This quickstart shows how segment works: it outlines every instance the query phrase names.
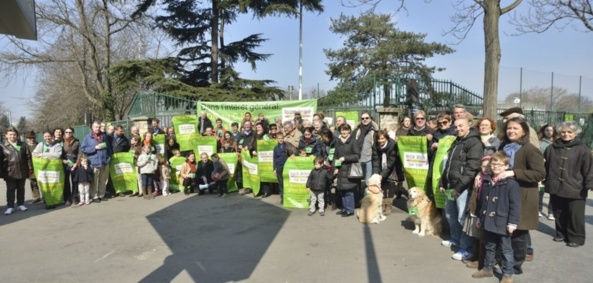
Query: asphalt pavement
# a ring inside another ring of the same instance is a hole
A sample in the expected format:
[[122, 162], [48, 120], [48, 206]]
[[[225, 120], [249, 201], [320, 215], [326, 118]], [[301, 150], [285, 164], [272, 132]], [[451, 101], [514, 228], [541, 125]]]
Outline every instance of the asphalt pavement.
[[[405, 200], [398, 200], [393, 213], [382, 224], [362, 225], [353, 217], [343, 218], [328, 210], [323, 217], [318, 214], [307, 216], [307, 209], [288, 209], [280, 206], [278, 194], [262, 200], [231, 193], [228, 198], [219, 198], [214, 195], [186, 196], [181, 193], [149, 200], [140, 198], [120, 197], [82, 207], [61, 207], [47, 211], [42, 204], [28, 204], [31, 198], [27, 183], [27, 211], [15, 213], [9, 216], [0, 215], [0, 282], [498, 282], [498, 278], [474, 279], [470, 276], [475, 271], [450, 258], [454, 251], [440, 245], [441, 238], [429, 236], [422, 238], [412, 234], [413, 224], [406, 221]], [[593, 282], [593, 252], [591, 241], [581, 248], [571, 248], [553, 241], [554, 222], [541, 217], [539, 229], [532, 232], [535, 260], [524, 264], [524, 274], [514, 276], [514, 282]], [[586, 228], [589, 235], [593, 232], [593, 198], [588, 198], [586, 210]], [[5, 183], [0, 180], [0, 201], [5, 202]], [[2, 214], [6, 207], [1, 203]]]

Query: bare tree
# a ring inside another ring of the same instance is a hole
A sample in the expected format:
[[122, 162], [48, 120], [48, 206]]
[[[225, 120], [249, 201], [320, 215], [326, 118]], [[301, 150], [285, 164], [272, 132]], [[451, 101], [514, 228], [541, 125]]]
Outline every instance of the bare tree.
[[533, 32], [541, 33], [546, 31], [552, 27], [562, 30], [570, 24], [576, 21], [581, 23], [589, 31], [593, 31], [593, 15], [592, 2], [589, 0], [528, 0], [531, 6], [528, 15], [514, 15], [513, 19], [513, 23], [517, 25], [517, 29], [520, 33]]
[[[20, 70], [35, 68], [42, 74], [40, 91], [46, 100], [36, 100], [48, 102], [56, 99], [46, 90], [50, 89], [69, 95], [58, 102], [54, 111], [77, 112], [79, 108], [63, 109], [60, 103], [70, 103], [69, 99], [82, 98], [89, 106], [82, 109], [95, 111], [95, 116], [100, 116], [106, 120], [113, 120], [116, 115], [116, 101], [109, 73], [109, 69], [113, 62], [129, 55], [129, 50], [141, 51], [140, 45], [133, 45], [145, 39], [132, 35], [141, 24], [140, 19], [133, 19], [129, 17], [134, 8], [121, 1], [99, 0], [56, 0], [37, 3], [39, 42], [24, 41], [9, 37], [10, 47], [0, 53], [0, 65], [6, 73], [13, 74]], [[120, 55], [115, 54], [119, 51]]]

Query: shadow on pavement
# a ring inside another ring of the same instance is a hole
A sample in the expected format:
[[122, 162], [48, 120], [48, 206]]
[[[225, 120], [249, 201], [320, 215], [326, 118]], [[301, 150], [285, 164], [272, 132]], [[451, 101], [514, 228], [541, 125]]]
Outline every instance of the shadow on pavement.
[[166, 258], [162, 265], [148, 274], [139, 282], [169, 282], [185, 271], [194, 282], [224, 282], [245, 280], [249, 278], [287, 219], [290, 212], [284, 209], [261, 201], [235, 195], [231, 195], [227, 198], [219, 198], [214, 195], [195, 196], [195, 195], [173, 205], [149, 215], [147, 219], [170, 249], [173, 254]]
[[[364, 224], [363, 232], [364, 230], [365, 246], [366, 256], [367, 262], [367, 266], [368, 282], [375, 282], [379, 283], [382, 282], [378, 264], [377, 260], [377, 256], [375, 250], [375, 246], [373, 242], [369, 225], [365, 225]], [[370, 224], [371, 226], [375, 224]]]
[[[25, 199], [24, 205], [27, 207], [28, 211], [17, 211], [15, 203], [15, 208], [14, 212], [10, 215], [4, 215], [5, 210], [7, 209], [6, 205], [1, 206], [0, 217], [0, 226], [7, 225], [16, 222], [24, 220], [47, 213], [62, 209], [70, 209], [70, 206], [60, 205], [53, 209], [45, 209], [45, 204], [42, 202], [34, 204], [31, 204], [32, 199]], [[1, 191], [5, 193], [5, 189]], [[4, 196], [4, 200], [6, 199]], [[1, 181], [0, 182], [5, 183]]]

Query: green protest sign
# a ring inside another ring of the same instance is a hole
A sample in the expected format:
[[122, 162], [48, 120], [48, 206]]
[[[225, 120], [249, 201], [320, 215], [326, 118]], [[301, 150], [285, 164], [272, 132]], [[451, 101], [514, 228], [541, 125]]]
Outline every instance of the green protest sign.
[[182, 190], [179, 177], [180, 176], [180, 172], [182, 165], [186, 162], [186, 158], [184, 157], [178, 157], [174, 156], [169, 159], [169, 163], [171, 168], [171, 177], [169, 181], [169, 185], [170, 191], [180, 191]]
[[447, 136], [440, 139], [438, 143], [438, 147], [435, 154], [432, 172], [432, 188], [435, 201], [436, 208], [445, 208], [445, 195], [439, 191], [441, 178], [447, 161], [448, 152], [456, 138], [455, 136]]
[[350, 125], [353, 130], [359, 123], [359, 115], [357, 111], [348, 111], [346, 112], [336, 112], [335, 115], [337, 120], [337, 117], [341, 116], [345, 118], [346, 123]]
[[237, 166], [238, 160], [238, 154], [236, 153], [218, 153], [219, 157], [223, 160], [224, 160], [228, 167], [230, 172], [231, 176], [228, 181], [228, 192], [234, 192], [238, 190], [236, 182], [236, 178], [235, 174]]
[[277, 141], [272, 139], [273, 140], [257, 140], [257, 152], [259, 171], [259, 175], [261, 179], [261, 182], [270, 182], [277, 183], [278, 180], [273, 171], [273, 152], [274, 148], [278, 143]]
[[192, 134], [197, 133], [197, 119], [195, 115], [186, 115], [182, 116], [176, 116], [172, 117], [172, 121], [174, 126], [175, 134], [176, 139], [180, 146], [180, 151], [188, 151], [194, 149], [191, 140]]
[[63, 190], [65, 183], [65, 177], [63, 165], [61, 159], [53, 159], [39, 158], [33, 157], [32, 161], [34, 169], [34, 174], [46, 205], [48, 206], [61, 204], [63, 201]]
[[196, 158], [199, 159], [201, 154], [206, 153], [210, 157], [213, 153], [217, 153], [217, 146], [218, 142], [215, 136], [201, 136], [194, 134], [191, 141], [192, 142], [194, 151], [196, 155]]
[[136, 168], [134, 165], [134, 154], [129, 152], [122, 152], [113, 154], [109, 166], [110, 174], [113, 184], [116, 193], [123, 193], [127, 191], [138, 192], [137, 175]]
[[312, 121], [312, 116], [317, 112], [317, 100], [311, 100], [272, 101], [244, 102], [203, 102], [201, 101], [197, 103], [197, 113], [206, 112], [208, 116], [213, 122], [219, 117], [223, 122], [223, 126], [230, 130], [232, 122], [241, 122], [245, 112], [250, 112], [255, 120], [259, 113], [263, 113], [266, 118], [272, 123], [279, 117], [283, 122], [288, 121], [294, 121], [294, 112], [300, 112], [302, 119]]
[[251, 156], [248, 150], [241, 150], [242, 167], [242, 171], [243, 187], [246, 188], [250, 188], [253, 192], [254, 196], [258, 195], [260, 188], [260, 178], [258, 172], [258, 161], [257, 157], [251, 157]]
[[165, 146], [166, 139], [166, 135], [164, 134], [156, 134], [158, 135], [154, 135], [152, 138], [155, 144], [158, 156], [159, 155], [164, 156]]
[[316, 156], [311, 156], [307, 157], [292, 157], [288, 158], [284, 166], [283, 176], [284, 180], [283, 203], [283, 207], [304, 208], [310, 207], [307, 201], [310, 196], [306, 189], [306, 185], [309, 174], [314, 167], [313, 161]]
[[426, 136], [400, 136], [398, 139], [398, 149], [403, 166], [405, 178], [408, 184], [408, 188], [417, 187], [424, 190], [426, 192], [427, 188], [426, 188], [429, 166], [427, 142]]

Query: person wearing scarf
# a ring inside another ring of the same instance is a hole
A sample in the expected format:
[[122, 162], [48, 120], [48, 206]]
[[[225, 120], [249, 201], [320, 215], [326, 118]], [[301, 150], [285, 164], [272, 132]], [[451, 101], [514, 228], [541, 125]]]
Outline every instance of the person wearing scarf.
[[78, 193], [78, 186], [77, 182], [73, 181], [71, 172], [75, 169], [74, 165], [76, 164], [78, 158], [80, 146], [79, 140], [73, 137], [74, 129], [69, 127], [65, 129], [63, 142], [62, 143], [63, 146], [62, 161], [64, 165], [65, 178], [64, 193], [63, 195], [64, 201], [68, 206], [76, 202], [75, 198]]
[[87, 156], [89, 163], [93, 169], [93, 181], [90, 189], [90, 193], [93, 198], [93, 202], [99, 203], [105, 198], [106, 185], [109, 174], [109, 164], [111, 160], [112, 152], [112, 148], [109, 137], [105, 133], [101, 132], [101, 124], [98, 122], [93, 122], [90, 133], [85, 136], [81, 144], [81, 152]]
[[188, 156], [185, 163], [182, 166], [180, 170], [180, 175], [179, 180], [180, 184], [184, 187], [184, 194], [187, 195], [194, 192], [194, 183], [195, 175], [197, 171], [197, 166], [195, 158], [195, 153], [194, 155], [193, 150]]
[[372, 149], [374, 142], [374, 133], [378, 131], [378, 126], [372, 120], [371, 116], [367, 111], [363, 111], [361, 115], [361, 121], [356, 130], [352, 134], [355, 141], [359, 144], [360, 150], [360, 157], [359, 162], [363, 170], [365, 184], [359, 187], [357, 198], [357, 203], [363, 198], [365, 190], [372, 172]]
[[4, 215], [9, 215], [13, 213], [15, 205], [15, 196], [16, 200], [17, 209], [25, 212], [28, 208], [24, 206], [25, 192], [24, 185], [25, 187], [26, 178], [33, 174], [33, 168], [31, 158], [31, 153], [28, 146], [24, 143], [18, 140], [18, 130], [14, 127], [9, 127], [6, 130], [4, 143], [0, 143], [0, 175], [6, 183], [6, 189], [7, 209]]
[[391, 214], [392, 210], [393, 199], [396, 187], [393, 183], [388, 181], [395, 171], [396, 161], [395, 163], [397, 157], [395, 141], [389, 138], [387, 131], [381, 129], [376, 136], [373, 148], [372, 161], [373, 174], [378, 174], [382, 176], [381, 187], [383, 190], [383, 210], [385, 215]]
[[337, 214], [343, 217], [348, 217], [354, 215], [354, 210], [355, 206], [354, 199], [355, 190], [360, 186], [360, 179], [353, 179], [349, 178], [350, 168], [352, 164], [357, 162], [360, 158], [360, 146], [351, 134], [351, 129], [349, 124], [343, 124], [338, 128], [341, 134], [337, 141], [334, 156], [335, 160], [333, 165], [334, 175], [337, 175], [337, 189], [341, 194], [343, 209], [337, 212]]
[[514, 254], [514, 274], [520, 274], [523, 272], [522, 265], [528, 255], [532, 256], [533, 252], [529, 230], [534, 230], [538, 228], [539, 222], [539, 211], [538, 207], [539, 197], [539, 192], [538, 183], [544, 179], [546, 175], [544, 164], [544, 157], [539, 148], [530, 142], [530, 128], [526, 120], [521, 117], [515, 117], [507, 120], [503, 127], [502, 134], [503, 134], [502, 143], [498, 150], [503, 150], [510, 160], [509, 161], [510, 168], [501, 174], [500, 178], [505, 178], [512, 177], [519, 183], [522, 203], [519, 223], [511, 238]]

